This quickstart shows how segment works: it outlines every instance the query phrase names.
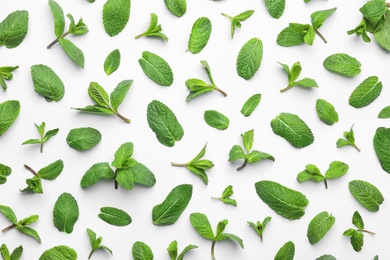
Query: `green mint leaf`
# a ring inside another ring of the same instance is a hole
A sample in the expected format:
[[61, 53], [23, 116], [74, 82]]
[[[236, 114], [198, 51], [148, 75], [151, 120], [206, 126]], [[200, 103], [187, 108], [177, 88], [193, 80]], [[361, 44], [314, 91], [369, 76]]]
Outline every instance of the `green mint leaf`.
[[305, 78], [298, 81], [296, 81], [300, 74], [302, 69], [300, 62], [296, 62], [292, 65], [291, 70], [290, 70], [286, 64], [281, 64], [283, 63], [278, 62], [283, 68], [288, 75], [288, 85], [287, 87], [280, 90], [280, 92], [284, 92], [295, 86], [300, 86], [308, 88], [313, 87], [318, 87], [318, 86], [315, 80], [309, 78]]
[[135, 165], [129, 168], [133, 176], [134, 182], [141, 185], [148, 187], [151, 187], [155, 185], [156, 181], [156, 179], [154, 175], [146, 166], [142, 164], [137, 162]]
[[63, 11], [61, 7], [58, 3], [53, 0], [49, 0], [49, 6], [54, 19], [54, 31], [56, 36], [59, 37], [64, 33], [65, 27], [65, 17]]
[[308, 78], [304, 78], [296, 82], [294, 82], [294, 86], [299, 86], [307, 88], [311, 88], [318, 87], [318, 85], [314, 79]]
[[7, 175], [8, 176], [11, 174], [12, 170], [10, 167], [0, 163], [0, 185], [6, 183], [7, 179]]
[[288, 27], [285, 28], [278, 34], [277, 38], [277, 42], [280, 46], [287, 47], [295, 46], [304, 43], [304, 37], [307, 33], [311, 25], [307, 24], [290, 23]]
[[364, 222], [359, 212], [357, 211], [355, 211], [352, 218], [352, 222], [356, 227], [360, 229], [364, 229]]
[[374, 148], [379, 161], [381, 165], [382, 169], [388, 173], [390, 173], [390, 128], [380, 127], [379, 126], [376, 131], [373, 141]]
[[210, 81], [214, 86], [216, 85], [213, 79], [210, 67], [207, 61], [206, 60], [202, 60], [199, 62], [203, 65], [206, 72], [208, 76]]
[[54, 206], [53, 213], [53, 221], [54, 225], [60, 232], [64, 232], [69, 234], [72, 233], [74, 225], [78, 219], [79, 215], [79, 208], [77, 202], [73, 196], [69, 193], [62, 193], [58, 198]]
[[100, 132], [96, 129], [89, 127], [84, 127], [80, 128], [75, 128], [70, 130], [66, 138], [66, 140], [69, 146], [74, 149], [79, 151], [83, 151], [91, 149], [97, 145], [100, 141], [102, 136]]
[[45, 251], [44, 252], [40, 257], [39, 260], [47, 260], [60, 259], [73, 260], [77, 260], [77, 255], [76, 251], [69, 247], [68, 246], [60, 245], [61, 246], [56, 246]]
[[46, 135], [45, 132], [45, 122], [41, 122], [43, 123], [40, 125], [35, 124], [40, 136], [40, 139], [29, 139], [22, 143], [22, 145], [29, 144], [40, 144], [40, 151], [42, 154], [43, 150], [43, 144], [49, 140], [52, 137], [58, 133], [59, 129], [54, 129], [47, 131]]
[[131, 1], [129, 0], [107, 0], [103, 7], [102, 18], [103, 16], [103, 22], [104, 28], [107, 34], [111, 37], [118, 35], [124, 29], [128, 22], [130, 17]]
[[361, 232], [357, 232], [352, 236], [351, 236], [350, 240], [354, 250], [357, 252], [361, 251], [362, 247], [364, 243], [364, 236]]
[[57, 74], [49, 67], [45, 65], [39, 64], [41, 65], [35, 65], [31, 66], [31, 74], [34, 86], [34, 90], [39, 94], [43, 96], [48, 102], [54, 101], [58, 102], [64, 96], [65, 90], [64, 84]]
[[89, 259], [91, 259], [92, 255], [96, 250], [101, 249], [107, 250], [112, 256], [112, 251], [108, 247], [100, 245], [102, 240], [102, 237], [100, 237], [96, 239], [96, 233], [92, 230], [88, 228], [87, 227], [87, 232], [90, 239], [91, 249], [92, 247], [92, 249], [88, 258]]
[[379, 111], [378, 118], [385, 119], [390, 118], [390, 106], [388, 106], [384, 107], [380, 112]]
[[341, 147], [349, 145], [353, 147], [359, 152], [360, 152], [360, 148], [357, 147], [355, 143], [354, 133], [353, 130], [353, 126], [355, 125], [352, 125], [350, 131], [345, 131], [343, 134], [345, 138], [346, 139], [341, 139], [341, 138], [337, 140], [336, 145], [338, 148]]
[[278, 214], [286, 218], [291, 220], [300, 219], [305, 213], [305, 208], [309, 203], [305, 195], [299, 192], [286, 187], [278, 183], [271, 181], [260, 181], [255, 184], [255, 188], [258, 195], [262, 201], [266, 204]]
[[328, 125], [332, 125], [340, 120], [337, 112], [332, 104], [327, 101], [323, 99], [318, 99], [316, 102], [316, 108], [317, 114], [320, 120], [326, 124]]
[[315, 30], [313, 26], [310, 26], [307, 31], [303, 37], [304, 42], [310, 46], [312, 46], [314, 42], [315, 38], [315, 34], [316, 34]]
[[13, 76], [12, 72], [18, 69], [20, 67], [18, 66], [13, 67], [11, 66], [2, 66], [4, 67], [0, 67], [0, 86], [2, 86], [4, 93], [7, 89], [7, 85], [5, 81], [6, 80], [10, 80], [14, 77]]
[[382, 204], [384, 200], [383, 196], [379, 190], [375, 186], [368, 182], [360, 180], [354, 180], [349, 183], [349, 189], [353, 196], [357, 199], [360, 204], [370, 211], [375, 212], [379, 211], [379, 207], [381, 203]]
[[239, 28], [241, 27], [241, 22], [246, 20], [252, 16], [254, 12], [254, 10], [247, 10], [233, 17], [230, 16], [224, 13], [220, 13], [224, 16], [230, 19], [231, 23], [231, 36], [233, 40], [233, 38], [236, 27]]
[[264, 0], [264, 3], [269, 13], [273, 18], [278, 19], [283, 15], [285, 7], [285, 0]]
[[325, 178], [321, 173], [317, 166], [316, 166], [312, 164], [309, 164], [305, 166], [306, 169], [298, 174], [297, 177], [298, 182], [303, 182], [309, 180], [311, 180], [317, 182], [324, 181], [325, 179]]
[[225, 229], [228, 224], [228, 221], [229, 220], [225, 219], [221, 221], [217, 224], [216, 233], [214, 240], [218, 240], [217, 239], [222, 233]]
[[18, 223], [17, 218], [13, 210], [9, 207], [4, 205], [0, 205], [0, 213], [2, 213], [11, 223], [16, 225], [17, 221]]
[[247, 80], [251, 79], [256, 73], [260, 67], [262, 59], [263, 53], [263, 46], [262, 41], [258, 38], [253, 38], [246, 42], [243, 46], [240, 51], [237, 57], [236, 64], [236, 70], [239, 76]]
[[74, 18], [71, 14], [67, 14], [67, 16], [71, 22], [70, 27], [69, 25], [68, 33], [75, 35], [81, 35], [86, 33], [90, 31], [89, 30], [86, 24], [84, 23], [82, 18], [81, 17], [76, 25]]
[[307, 233], [307, 237], [311, 245], [318, 243], [326, 234], [332, 227], [335, 222], [335, 217], [325, 211], [323, 211], [315, 216], [310, 222], [308, 226]]
[[178, 255], [178, 242], [175, 240], [171, 242], [168, 247], [167, 250], [171, 260], [176, 260]]
[[348, 171], [349, 170], [349, 166], [345, 163], [340, 161], [334, 161], [332, 162], [331, 162], [328, 169], [325, 174], [325, 178], [328, 179], [338, 178], [345, 175]]
[[34, 193], [42, 194], [43, 192], [42, 184], [41, 183], [41, 179], [34, 176], [34, 177], [30, 179], [26, 179], [26, 184], [29, 186], [19, 191], [23, 192]]
[[198, 246], [190, 244], [191, 245], [186, 246], [177, 258], [177, 260], [183, 260], [186, 253], [191, 250], [194, 249], [198, 248]]
[[171, 13], [178, 17], [179, 17], [183, 16], [186, 12], [187, 4], [186, 5], [186, 0], [164, 0], [166, 6]]
[[320, 28], [328, 17], [332, 15], [337, 9], [336, 6], [335, 8], [324, 10], [317, 11], [311, 14], [311, 22], [314, 28], [314, 30], [316, 30]]
[[252, 222], [247, 222], [257, 233], [259, 235], [261, 243], [263, 240], [263, 234], [267, 225], [272, 219], [271, 217], [266, 217], [261, 224], [260, 220], [259, 222], [258, 220], [256, 224]]
[[115, 153], [114, 158], [114, 160], [111, 165], [117, 168], [128, 168], [134, 165], [135, 163], [131, 157], [133, 153], [134, 149], [134, 147], [133, 143], [129, 142], [125, 142], [119, 147]]
[[[117, 169], [115, 172], [116, 176], [115, 181], [122, 187], [128, 190], [132, 190], [134, 186], [134, 179], [131, 170], [127, 169]], [[135, 161], [134, 159], [133, 161]], [[115, 188], [117, 188], [116, 186]]]
[[58, 160], [46, 166], [38, 171], [37, 174], [41, 179], [52, 180], [56, 179], [61, 173], [64, 167], [64, 164], [62, 160]]
[[95, 184], [100, 180], [104, 179], [109, 180], [114, 180], [114, 172], [111, 168], [109, 164], [106, 162], [102, 163], [98, 163], [89, 168], [82, 178], [80, 182], [80, 186], [84, 189], [89, 187]]
[[59, 131], [58, 127], [57, 129], [53, 129], [46, 132], [46, 133], [43, 137], [43, 142], [49, 141], [48, 140], [59, 132]]
[[129, 225], [132, 221], [132, 219], [129, 214], [122, 210], [117, 208], [111, 207], [102, 207], [98, 216], [100, 219], [107, 223], [111, 225], [120, 226], [125, 226]]
[[280, 248], [275, 257], [274, 260], [292, 260], [294, 259], [295, 251], [295, 246], [293, 242], [291, 241], [290, 241], [286, 243]]
[[371, 42], [371, 40], [367, 34], [367, 26], [366, 21], [367, 20], [363, 19], [358, 26], [351, 30], [347, 31], [348, 36], [349, 35], [356, 34], [357, 37], [362, 36], [363, 41], [369, 43], [367, 42]]
[[382, 0], [371, 0], [373, 1], [369, 1], [358, 10], [363, 14], [363, 15], [366, 20], [375, 25], [380, 21], [385, 14], [387, 10], [386, 3], [386, 1]]
[[337, 260], [334, 256], [327, 254], [322, 256], [321, 256], [315, 259], [318, 260]]
[[388, 51], [390, 51], [390, 26], [390, 10], [387, 10], [384, 17], [382, 19], [382, 24], [379, 26], [377, 28], [374, 33], [375, 40], [376, 40], [379, 45], [383, 48]]
[[189, 203], [191, 199], [192, 195], [193, 186], [188, 184], [184, 184], [176, 187], [168, 194], [166, 198], [162, 203], [157, 205], [153, 207], [152, 214], [153, 225], [171, 225], [175, 223], [178, 219]]
[[242, 112], [240, 113], [246, 117], [250, 116], [257, 107], [259, 104], [261, 100], [261, 94], [255, 94], [248, 98], [247, 100], [244, 104], [240, 112]]
[[211, 34], [212, 29], [212, 25], [210, 20], [206, 17], [202, 17], [198, 19], [197, 19], [194, 24], [193, 23], [192, 29], [188, 43], [188, 49], [191, 53], [196, 54], [202, 51], [203, 49], [207, 44]]
[[382, 90], [382, 83], [378, 81], [378, 77], [374, 76], [371, 76], [364, 80], [351, 94], [349, 98], [349, 103], [352, 107], [357, 108], [361, 108], [366, 106], [372, 103], [380, 94]]
[[[21, 257], [23, 252], [23, 248], [20, 244], [20, 246], [15, 248], [11, 254], [10, 257], [11, 257], [10, 260], [19, 260]], [[4, 243], [3, 245], [5, 246]], [[1, 252], [1, 247], [0, 250]]]
[[253, 146], [254, 138], [254, 129], [250, 130], [241, 135], [245, 150], [249, 153]]
[[311, 130], [304, 121], [294, 114], [288, 113], [280, 113], [276, 118], [271, 121], [271, 128], [275, 134], [280, 136], [290, 143], [293, 147], [298, 148], [303, 148], [313, 143], [314, 142], [314, 138], [313, 134]]
[[38, 242], [41, 243], [41, 239], [39, 235], [36, 230], [33, 229], [29, 227], [21, 226], [16, 226], [16, 229], [20, 232], [32, 237]]
[[9, 100], [2, 103], [0, 103], [0, 136], [4, 134], [11, 126], [14, 123], [18, 116], [20, 111], [20, 102], [16, 100]]
[[229, 118], [226, 117], [226, 116], [219, 112], [215, 110], [206, 110], [204, 114], [204, 119], [207, 124], [211, 127], [215, 128], [219, 130], [225, 130], [228, 128], [229, 124]]
[[246, 157], [245, 153], [242, 148], [242, 147], [238, 145], [234, 145], [231, 149], [229, 153], [229, 162], [235, 161], [241, 159], [246, 159]]
[[150, 247], [146, 244], [142, 242], [138, 241], [134, 243], [132, 247], [132, 253], [134, 260], [152, 260], [154, 259], [154, 255]]
[[248, 161], [248, 163], [254, 163], [260, 161], [264, 159], [269, 159], [267, 160], [275, 161], [275, 158], [271, 155], [270, 154], [255, 150], [254, 150], [250, 152], [247, 159]]
[[191, 224], [196, 231], [203, 237], [206, 239], [210, 240], [214, 240], [214, 233], [211, 227], [211, 225], [206, 215], [205, 215], [201, 213], [192, 213], [190, 216], [190, 220]]
[[[296, 62], [291, 66], [291, 70], [289, 70], [288, 77], [289, 85], [294, 83], [301, 73], [302, 69], [300, 62], [298, 62], [300, 61]], [[280, 64], [284, 67], [285, 64], [278, 63]]]
[[221, 201], [226, 204], [231, 204], [229, 205], [237, 206], [237, 204], [236, 200], [230, 198], [233, 194], [234, 193], [232, 185], [228, 185], [223, 192], [221, 197], [219, 198], [215, 198]]
[[133, 80], [122, 80], [111, 93], [110, 96], [111, 107], [116, 111], [123, 101], [125, 97], [133, 82]]
[[172, 85], [174, 79], [172, 70], [168, 63], [164, 59], [157, 55], [147, 51], [142, 52], [142, 57], [138, 61], [142, 69], [147, 76], [152, 80], [158, 84], [162, 86], [166, 86], [167, 87]]
[[181, 140], [184, 134], [184, 130], [174, 114], [171, 109], [160, 101], [155, 100], [148, 104], [147, 113], [147, 118], [149, 126], [156, 135], [159, 142], [164, 145], [170, 147], [174, 146], [175, 142]]
[[7, 16], [0, 24], [0, 47], [4, 46], [10, 49], [19, 46], [22, 42], [27, 34], [28, 30], [28, 26], [29, 14], [27, 11], [14, 11]]
[[361, 72], [361, 63], [356, 59], [352, 57], [347, 54], [341, 53], [337, 53], [339, 54], [334, 54], [329, 56], [324, 60], [323, 65], [325, 68], [331, 72], [342, 75], [348, 77], [353, 77], [357, 75]]
[[58, 42], [60, 44], [67, 54], [80, 68], [84, 68], [84, 64], [85, 60], [82, 50], [75, 45], [69, 40], [63, 38], [59, 38]]
[[92, 100], [97, 104], [101, 106], [109, 107], [109, 98], [108, 94], [105, 89], [96, 82], [91, 82], [88, 89], [88, 93]]
[[345, 231], [344, 230], [343, 236], [352, 236], [356, 233], [358, 232], [354, 229], [352, 228], [351, 228], [349, 229]]
[[143, 36], [148, 37], [159, 37], [166, 41], [168, 41], [168, 37], [160, 31], [162, 31], [162, 29], [161, 25], [158, 25], [158, 17], [155, 13], [151, 13], [150, 24], [147, 30], [143, 33], [136, 36], [135, 35], [135, 39], [137, 39]]
[[215, 238], [216, 241], [220, 241], [228, 239], [232, 240], [236, 242], [240, 245], [241, 248], [244, 248], [243, 241], [241, 238], [233, 234], [227, 233], [223, 233], [219, 235]]
[[118, 69], [121, 61], [121, 55], [119, 49], [115, 49], [107, 56], [104, 62], [104, 70], [107, 76], [110, 75]]
[[114, 110], [113, 112], [110, 108], [108, 108], [98, 105], [90, 105], [83, 108], [72, 108], [72, 109], [87, 113], [93, 114], [104, 115], [112, 115], [114, 114]]
[[8, 249], [6, 245], [4, 244], [2, 244], [0, 248], [0, 253], [3, 259], [4, 260], [11, 260], [11, 257]]

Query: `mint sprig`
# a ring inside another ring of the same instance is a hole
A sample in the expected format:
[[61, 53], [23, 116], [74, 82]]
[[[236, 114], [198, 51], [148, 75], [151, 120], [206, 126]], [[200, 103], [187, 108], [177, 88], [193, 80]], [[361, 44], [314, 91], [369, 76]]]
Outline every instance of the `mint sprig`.
[[40, 144], [40, 152], [43, 153], [43, 147], [44, 143], [48, 141], [48, 140], [59, 132], [59, 130], [58, 128], [50, 130], [45, 133], [45, 126], [46, 126], [45, 122], [42, 122], [42, 124], [38, 125], [34, 123], [34, 124], [36, 127], [40, 136], [40, 139], [29, 139], [22, 143], [22, 145], [29, 144]]
[[100, 249], [108, 251], [111, 255], [113, 255], [112, 250], [105, 246], [101, 244], [103, 238], [101, 237], [97, 237], [96, 233], [92, 230], [88, 228], [86, 229], [90, 240], [90, 242], [92, 249], [88, 257], [88, 259], [91, 259], [92, 256], [95, 251]]
[[300, 80], [297, 80], [297, 79], [301, 73], [302, 69], [300, 62], [295, 62], [291, 67], [291, 69], [285, 64], [278, 62], [281, 65], [288, 76], [288, 85], [286, 88], [280, 89], [280, 92], [284, 92], [290, 89], [295, 86], [300, 86], [306, 88], [311, 88], [318, 87], [318, 85], [314, 79], [308, 78], [304, 78]]
[[158, 17], [155, 13], [151, 13], [150, 24], [147, 30], [141, 34], [135, 36], [135, 39], [138, 39], [142, 37], [159, 37], [165, 41], [168, 41], [168, 37], [164, 34], [162, 32], [162, 28], [160, 24], [158, 24]]
[[230, 198], [234, 193], [232, 185], [228, 185], [224, 190], [221, 196], [222, 197], [212, 197], [212, 199], [216, 199], [221, 201], [226, 204], [231, 204], [229, 205], [237, 206], [237, 203], [235, 199], [232, 199]]
[[248, 221], [247, 223], [254, 229], [259, 236], [260, 237], [260, 241], [263, 242], [263, 234], [265, 230], [267, 225], [272, 219], [273, 218], [268, 216], [262, 221], [264, 222], [257, 221], [257, 223], [252, 222]]
[[353, 124], [350, 129], [349, 131], [344, 131], [343, 136], [344, 134], [344, 138], [339, 138], [336, 143], [337, 148], [343, 147], [348, 145], [353, 147], [359, 152], [361, 151], [359, 147], [355, 144], [355, 138], [353, 128], [354, 124]]
[[357, 228], [358, 229], [351, 228], [347, 230], [342, 234], [345, 236], [350, 237], [350, 241], [353, 248], [356, 252], [362, 251], [361, 250], [364, 243], [364, 233], [367, 233], [371, 235], [375, 235], [375, 233], [364, 228], [364, 222], [359, 212], [355, 211], [352, 218], [352, 222]]

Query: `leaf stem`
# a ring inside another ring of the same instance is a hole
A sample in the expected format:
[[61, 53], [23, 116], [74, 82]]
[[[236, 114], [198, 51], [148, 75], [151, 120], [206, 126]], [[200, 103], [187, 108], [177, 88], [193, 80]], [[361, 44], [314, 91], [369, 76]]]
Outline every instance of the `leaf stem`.
[[35, 172], [37, 171], [35, 171], [30, 167], [28, 165], [24, 164], [24, 167], [28, 170], [34, 175], [37, 177], [38, 177], [38, 174]]
[[49, 49], [58, 42], [60, 38], [62, 38], [66, 37], [69, 33], [69, 31], [66, 32], [62, 35], [59, 37], [58, 37], [52, 42], [47, 46], [47, 49]]
[[324, 179], [325, 188], [328, 189], [328, 186], [327, 181], [328, 180]]
[[187, 167], [187, 164], [184, 164], [171, 162], [171, 166], [180, 167]]
[[211, 252], [212, 260], [216, 260], [214, 252], [214, 249], [216, 241], [213, 241], [212, 244], [211, 248]]
[[211, 197], [211, 199], [220, 200], [220, 198], [216, 197]]
[[323, 35], [316, 29], [314, 29], [315, 33], [325, 42], [323, 43], [327, 43], [327, 41]]
[[227, 93], [215, 86], [214, 86], [216, 91], [220, 92], [225, 98], [227, 95]]
[[11, 225], [3, 229], [2, 232], [5, 232], [17, 226], [14, 224]]
[[358, 229], [359, 232], [364, 232], [372, 235], [376, 235], [375, 234], [374, 232], [363, 229]]
[[117, 191], [118, 187], [118, 183], [116, 179], [117, 175], [117, 170], [115, 170], [114, 177], [114, 187]]
[[130, 123], [132, 121], [130, 119], [126, 118], [120, 114], [116, 111], [114, 111], [115, 115], [127, 123]]
[[248, 162], [248, 161], [246, 158], [242, 166], [238, 167], [237, 170], [238, 171], [240, 171], [245, 168]]
[[93, 249], [92, 249], [88, 257], [89, 260], [91, 258], [94, 251]]
[[135, 35], [135, 39], [138, 39], [142, 37], [143, 35], [144, 37], [144, 33], [140, 34], [136, 36]]
[[288, 85], [286, 88], [280, 89], [280, 92], [283, 92], [281, 93], [285, 92], [293, 87], [293, 86]]
[[43, 141], [41, 141], [40, 148], [40, 153], [43, 153], [43, 143], [44, 145]]
[[352, 143], [352, 145], [359, 153], [361, 151], [359, 147], [357, 147], [355, 143]]

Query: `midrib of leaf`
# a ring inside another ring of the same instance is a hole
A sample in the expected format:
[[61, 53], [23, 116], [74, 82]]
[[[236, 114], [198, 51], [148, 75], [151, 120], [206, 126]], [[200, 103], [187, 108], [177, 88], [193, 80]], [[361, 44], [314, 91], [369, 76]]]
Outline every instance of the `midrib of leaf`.
[[286, 123], [279, 117], [278, 116], [278, 120], [280, 120], [283, 124], [284, 125], [296, 135], [299, 137], [302, 137], [296, 132]]
[[365, 93], [362, 97], [358, 99], [358, 101], [362, 100], [369, 94], [374, 90], [379, 83], [378, 81], [377, 83], [375, 83], [373, 87], [369, 89], [369, 91]]
[[3, 42], [6, 42], [7, 41], [10, 34], [11, 30], [15, 25], [17, 23], [16, 19], [15, 22], [14, 20], [11, 26], [10, 25], [10, 30], [8, 30], [6, 37], [5, 37]]
[[157, 115], [158, 113], [159, 118], [164, 125], [168, 130], [169, 133], [174, 140], [176, 140], [175, 136], [172, 134], [171, 130], [163, 119], [163, 117], [161, 117], [160, 110], [157, 110]]
[[101, 215], [104, 215], [115, 219], [126, 220], [127, 220], [127, 218], [123, 218], [119, 216], [115, 215], [111, 215], [107, 213], [103, 212], [100, 212]]
[[179, 198], [177, 198], [171, 206], [167, 208], [159, 218], [154, 221], [155, 224], [159, 222], [166, 214], [175, 204], [176, 206], [177, 201], [178, 203]]
[[286, 201], [282, 200], [277, 197], [276, 197], [265, 189], [265, 192], [267, 192], [267, 194], [271, 195], [271, 197], [275, 198], [275, 199], [284, 204], [287, 205], [294, 207], [294, 208], [302, 210], [302, 207], [297, 206], [292, 204], [287, 203]]
[[153, 68], [158, 71], [157, 72], [157, 73], [163, 76], [164, 79], [166, 79], [163, 73], [161, 72], [160, 71], [160, 70], [147, 60], [148, 59], [143, 58], [144, 61], [148, 63], [146, 64], [148, 64]]

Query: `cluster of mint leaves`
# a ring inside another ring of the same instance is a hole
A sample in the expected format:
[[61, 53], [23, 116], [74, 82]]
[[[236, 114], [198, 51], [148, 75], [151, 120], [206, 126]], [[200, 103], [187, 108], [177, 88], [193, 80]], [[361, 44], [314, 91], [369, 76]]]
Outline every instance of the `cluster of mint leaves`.
[[[93, 165], [85, 174], [80, 182], [81, 188], [87, 188], [102, 180], [114, 181], [116, 189], [120, 186], [128, 190], [133, 189], [135, 183], [149, 187], [156, 183], [155, 176], [147, 167], [133, 159], [133, 143], [127, 142], [119, 147], [111, 164], [104, 162]], [[305, 209], [309, 202], [304, 194], [272, 181], [260, 181], [255, 184], [255, 189], [260, 199], [279, 215], [288, 219], [300, 219], [305, 213]], [[371, 41], [367, 33], [372, 33], [381, 47], [389, 51], [390, 13], [389, 4], [382, 0], [370, 0], [360, 10], [364, 18], [356, 28], [347, 32], [362, 37], [365, 42]], [[172, 110], [160, 101], [155, 100], [149, 104], [147, 112], [149, 126], [161, 144], [171, 147], [184, 136], [184, 131]], [[70, 34], [81, 35], [90, 31], [81, 18], [77, 24], [72, 15], [67, 15], [70, 21], [69, 29], [65, 32], [65, 16], [59, 4], [53, 0], [49, 0], [49, 6], [53, 16], [56, 39], [49, 45], [48, 49], [58, 42], [67, 54], [79, 67], [84, 68], [84, 53], [65, 37]], [[119, 114], [118, 109], [132, 84], [132, 80], [125, 80], [118, 84], [110, 96], [97, 82], [91, 82], [88, 92], [95, 104], [75, 110], [94, 114], [115, 115], [130, 124], [128, 119]], [[282, 46], [292, 46], [304, 43], [312, 46], [316, 34], [327, 42], [318, 29], [338, 9], [332, 8], [311, 13], [311, 24], [290, 23], [278, 36], [277, 43]], [[303, 148], [314, 143], [314, 136], [309, 126], [296, 114], [282, 113], [270, 122], [272, 130], [296, 148]], [[164, 201], [153, 208], [153, 225], [171, 225], [176, 222], [191, 200], [193, 187], [189, 184], [182, 184], [173, 189]], [[65, 93], [64, 83], [49, 66], [38, 64], [31, 67], [31, 75], [35, 91], [49, 101], [60, 101]], [[14, 11], [0, 23], [0, 47], [14, 48], [22, 43], [28, 31], [28, 11]], [[237, 56], [236, 68], [238, 76], [249, 81], [260, 68], [263, 52], [262, 41], [258, 38], [252, 38], [244, 44]], [[126, 26], [130, 15], [130, 0], [107, 0], [102, 11], [104, 29], [111, 38], [121, 33]], [[53, 224], [61, 232], [71, 233], [79, 215], [77, 200], [70, 193], [63, 193], [54, 205], [53, 214]], [[167, 61], [156, 54], [145, 51], [139, 61], [141, 68], [150, 79], [161, 86], [170, 87], [174, 82], [173, 72]], [[219, 222], [215, 234], [206, 215], [199, 213], [191, 213], [190, 223], [200, 235], [212, 241], [211, 254], [215, 260], [214, 248], [217, 241], [229, 239], [235, 241], [244, 249], [243, 240], [234, 234], [223, 233], [228, 223], [226, 219]], [[269, 154], [252, 149], [254, 138], [254, 129], [242, 134], [244, 148], [234, 144], [229, 154], [229, 161], [244, 160], [243, 165], [236, 170], [241, 170], [248, 164], [267, 159], [274, 161], [274, 157]], [[354, 180], [349, 183], [349, 191], [367, 210], [377, 212], [384, 199], [380, 191], [372, 184], [362, 180]], [[349, 104], [356, 109], [367, 106], [381, 94], [382, 86], [375, 75], [364, 80], [351, 94]], [[60, 175], [65, 165], [60, 159], [36, 172], [30, 166], [24, 165], [35, 177], [25, 180], [28, 186], [20, 192], [43, 193], [41, 179], [53, 180]], [[209, 18], [201, 17], [193, 24], [188, 43], [188, 51], [194, 54], [201, 52], [207, 45], [212, 32], [212, 25]], [[345, 53], [330, 55], [324, 62], [324, 68], [350, 78], [360, 73], [360, 62]], [[342, 177], [348, 170], [348, 164], [335, 160], [323, 176], [315, 165], [309, 164], [303, 172], [299, 173], [297, 178], [300, 183], [310, 179], [318, 182], [323, 180], [327, 188], [327, 179]], [[80, 129], [71, 129], [67, 139], [69, 146], [77, 150], [89, 150], [100, 142], [101, 134], [95, 129]], [[308, 226], [307, 236], [310, 244], [318, 243], [332, 227], [336, 220], [330, 213], [324, 211], [313, 217]], [[389, 173], [390, 128], [379, 127], [376, 131], [373, 142], [376, 154], [383, 169]], [[39, 220], [37, 214], [18, 221], [11, 207], [0, 205], [0, 212], [13, 223], [2, 232], [15, 228], [41, 242], [38, 232], [28, 226]], [[215, 85], [208, 62], [201, 59], [211, 84], [199, 79], [189, 79], [184, 83], [190, 91], [186, 102], [201, 94], [215, 90], [226, 96], [227, 94]], [[8, 100], [0, 104], [0, 136], [6, 132], [18, 117], [20, 109], [20, 101]], [[184, 164], [172, 163], [172, 166], [182, 166], [199, 176], [207, 186], [209, 180], [205, 171], [215, 166], [212, 161], [202, 158], [206, 151], [206, 144], [194, 159]], [[123, 210], [111, 207], [102, 207], [98, 217], [110, 225], [128, 226], [132, 221], [130, 215]], [[306, 78], [297, 81], [301, 71], [301, 63], [295, 62], [290, 69], [287, 64], [281, 64], [288, 75], [288, 86], [280, 91], [283, 92], [295, 86], [318, 87], [314, 79]], [[359, 229], [348, 229], [343, 236], [349, 236], [355, 251], [361, 251], [363, 244], [363, 232], [375, 234], [364, 229], [364, 223], [357, 210], [353, 217], [353, 224]], [[329, 102], [318, 99], [316, 108], [319, 119], [330, 126], [339, 121], [337, 113]], [[219, 111], [208, 110], [204, 118], [207, 124], [219, 130], [227, 130], [230, 120]], [[39, 260], [51, 259], [55, 256], [77, 259], [77, 252], [66, 246], [57, 246], [45, 251]], [[28, 139], [22, 144], [40, 144], [42, 153], [44, 143], [59, 132], [59, 128], [45, 132], [45, 122], [40, 125], [35, 124], [41, 139]], [[157, 15], [152, 12], [149, 29], [136, 37], [158, 37], [168, 41], [159, 24]], [[139, 241], [133, 244], [132, 253], [134, 259], [153, 259], [154, 255], [150, 247]], [[263, 0], [272, 18], [280, 18], [284, 12], [285, 0]], [[116, 71], [120, 64], [120, 50], [113, 50], [106, 59], [103, 70], [109, 75]], [[176, 16], [181, 17], [186, 13], [186, 0], [164, 0], [168, 10]], [[231, 38], [242, 22], [250, 18], [255, 11], [248, 10], [233, 17], [222, 13], [231, 20]], [[0, 66], [0, 84], [5, 92], [8, 87], [4, 80], [11, 80], [18, 66]], [[246, 101], [241, 111], [244, 116], [250, 116], [260, 102], [261, 94], [255, 94]], [[275, 259], [293, 259], [295, 251], [295, 245], [289, 240], [276, 254]], [[170, 259], [183, 259], [186, 252], [198, 247], [190, 244], [179, 255], [176, 240], [167, 247]], [[96, 249], [104, 249], [113, 254], [108, 247], [101, 245], [102, 237], [96, 237], [96, 233], [88, 228], [87, 232], [92, 248], [89, 259]], [[337, 139], [337, 147], [349, 145], [360, 151], [355, 142], [353, 127], [344, 133], [345, 139]], [[4, 243], [0, 249], [3, 259], [20, 259], [24, 247], [18, 247], [11, 254]], [[237, 206], [236, 200], [232, 199], [233, 188], [230, 184], [218, 199], [227, 204]], [[265, 228], [271, 217], [267, 217], [261, 222], [247, 222], [261, 238]], [[0, 184], [4, 184], [12, 171], [10, 167], [0, 164]], [[378, 118], [389, 118], [390, 114], [385, 108], [379, 113]], [[334, 259], [330, 255], [325, 255], [317, 259]]]

